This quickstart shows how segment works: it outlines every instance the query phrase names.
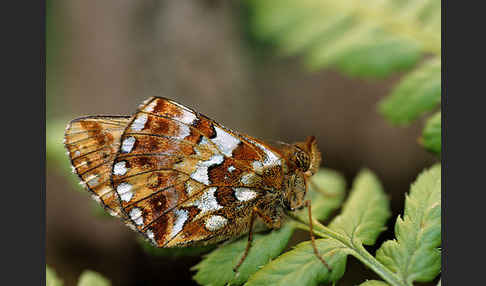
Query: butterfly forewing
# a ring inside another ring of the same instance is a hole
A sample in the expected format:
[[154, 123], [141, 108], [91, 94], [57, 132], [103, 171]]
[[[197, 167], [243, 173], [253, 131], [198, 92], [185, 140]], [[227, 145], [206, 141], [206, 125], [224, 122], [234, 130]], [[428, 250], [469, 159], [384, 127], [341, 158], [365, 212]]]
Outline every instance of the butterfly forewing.
[[[252, 208], [267, 191], [281, 184], [282, 170], [281, 159], [277, 153], [267, 148], [258, 140], [229, 130], [203, 115], [172, 101], [162, 98], [151, 98], [139, 107], [138, 111], [129, 121], [120, 140], [120, 146], [113, 164], [112, 186], [116, 191], [122, 211], [129, 217], [138, 230], [156, 245], [167, 247], [221, 241], [247, 231]], [[275, 173], [270, 181], [263, 175], [264, 170]]]

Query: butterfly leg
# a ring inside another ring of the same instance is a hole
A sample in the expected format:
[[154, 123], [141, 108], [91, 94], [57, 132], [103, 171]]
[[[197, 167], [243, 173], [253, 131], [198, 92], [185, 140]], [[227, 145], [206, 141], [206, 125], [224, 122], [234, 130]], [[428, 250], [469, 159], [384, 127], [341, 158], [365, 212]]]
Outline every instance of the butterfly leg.
[[331, 268], [324, 259], [323, 259], [318, 250], [315, 241], [315, 237], [313, 231], [313, 222], [312, 217], [311, 202], [312, 201], [308, 200], [304, 202], [304, 206], [307, 207], [308, 211], [309, 221], [310, 232], [311, 242], [314, 252], [318, 259], [327, 267], [330, 272], [331, 270]]
[[251, 214], [250, 218], [250, 222], [248, 239], [246, 247], [242, 257], [241, 258], [237, 264], [233, 269], [234, 272], [237, 272], [238, 268], [239, 268], [246, 258], [249, 252], [251, 245], [253, 237], [253, 227], [255, 219], [255, 215], [258, 215], [267, 225], [271, 225], [272, 221], [271, 219], [260, 210], [256, 207], [254, 207]]

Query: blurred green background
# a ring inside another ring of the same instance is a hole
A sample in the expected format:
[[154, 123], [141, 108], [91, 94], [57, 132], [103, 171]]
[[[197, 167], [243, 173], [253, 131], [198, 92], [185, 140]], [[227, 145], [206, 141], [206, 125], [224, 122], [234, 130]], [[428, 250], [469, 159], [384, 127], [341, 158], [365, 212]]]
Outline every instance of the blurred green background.
[[[208, 0], [204, 1], [110, 0], [61, 1], [51, 0], [47, 2], [47, 219], [46, 260], [64, 281], [64, 285], [74, 285], [83, 269], [95, 270], [111, 280], [114, 285], [154, 285], [168, 282], [193, 283], [190, 268], [201, 259], [197, 256], [154, 256], [144, 252], [135, 235], [118, 220], [98, 216], [89, 195], [76, 184], [77, 178], [71, 173], [62, 143], [63, 130], [70, 119], [85, 115], [130, 115], [142, 101], [151, 96], [164, 96], [189, 106], [230, 128], [264, 139], [291, 142], [303, 140], [308, 135], [316, 136], [323, 155], [323, 166], [334, 169], [344, 174], [349, 182], [363, 166], [369, 168], [378, 175], [391, 199], [394, 218], [402, 211], [405, 193], [419, 172], [438, 160], [417, 143], [424, 121], [418, 121], [405, 128], [393, 126], [379, 114], [377, 103], [389, 93], [409, 68], [425, 60], [409, 51], [395, 69], [379, 69], [374, 77], [356, 77], [364, 72], [350, 70], [354, 61], [341, 62], [341, 69], [303, 66], [301, 55], [282, 56], [273, 37], [261, 37], [266, 26], [255, 22], [255, 15], [272, 7], [256, 7], [254, 2]], [[376, 277], [351, 257], [346, 273], [338, 285], [353, 285]], [[294, 241], [309, 238], [307, 233], [297, 233]], [[378, 242], [394, 237], [389, 229]], [[375, 62], [381, 68], [380, 53], [374, 52]], [[389, 228], [393, 227], [393, 218], [389, 223]]]

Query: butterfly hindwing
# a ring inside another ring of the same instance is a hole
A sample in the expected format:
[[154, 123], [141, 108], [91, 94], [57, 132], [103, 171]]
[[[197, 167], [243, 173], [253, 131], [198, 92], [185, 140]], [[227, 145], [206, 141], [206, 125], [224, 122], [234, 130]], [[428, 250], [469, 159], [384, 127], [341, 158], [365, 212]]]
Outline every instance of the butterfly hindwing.
[[65, 132], [64, 143], [71, 161], [73, 167], [73, 171], [77, 174], [87, 189], [93, 194], [93, 198], [98, 201], [113, 214], [119, 216], [121, 213], [117, 197], [111, 186], [110, 178], [112, 170], [112, 164], [119, 147], [119, 140], [129, 121], [130, 117], [126, 116], [88, 116], [72, 120], [68, 125]]

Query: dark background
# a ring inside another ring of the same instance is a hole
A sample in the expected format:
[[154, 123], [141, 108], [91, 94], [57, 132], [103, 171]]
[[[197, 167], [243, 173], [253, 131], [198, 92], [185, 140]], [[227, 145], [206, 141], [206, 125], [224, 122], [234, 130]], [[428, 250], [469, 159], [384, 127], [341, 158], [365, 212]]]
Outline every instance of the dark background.
[[[420, 171], [438, 161], [417, 143], [423, 122], [419, 121], [406, 128], [391, 126], [377, 111], [376, 103], [387, 95], [401, 74], [381, 80], [360, 80], [347, 77], [334, 70], [311, 72], [305, 69], [298, 58], [279, 58], [271, 47], [255, 41], [248, 33], [246, 10], [236, 2], [216, 1], [149, 1], [109, 0], [47, 1], [47, 128], [46, 263], [55, 269], [66, 285], [74, 285], [82, 270], [91, 269], [99, 272], [111, 280], [114, 285], [154, 285], [169, 281], [184, 281], [190, 284], [193, 273], [189, 269], [199, 261], [200, 257], [151, 256], [142, 250], [134, 234], [119, 221], [94, 214], [93, 204], [88, 194], [75, 184], [76, 178], [70, 171], [62, 145], [62, 135], [67, 122], [76, 117], [93, 114], [131, 114], [142, 101], [151, 96], [165, 96], [193, 108], [228, 127], [259, 138], [292, 142], [302, 140], [309, 135], [316, 135], [323, 157], [323, 166], [335, 169], [344, 174], [349, 184], [360, 169], [366, 166], [377, 174], [390, 197], [393, 215], [388, 224], [389, 230], [383, 234], [377, 244], [391, 237], [395, 218], [402, 210], [405, 192]], [[345, 276], [337, 285], [354, 285], [376, 276], [350, 256]], [[307, 233], [296, 233], [295, 242], [309, 237]]]

